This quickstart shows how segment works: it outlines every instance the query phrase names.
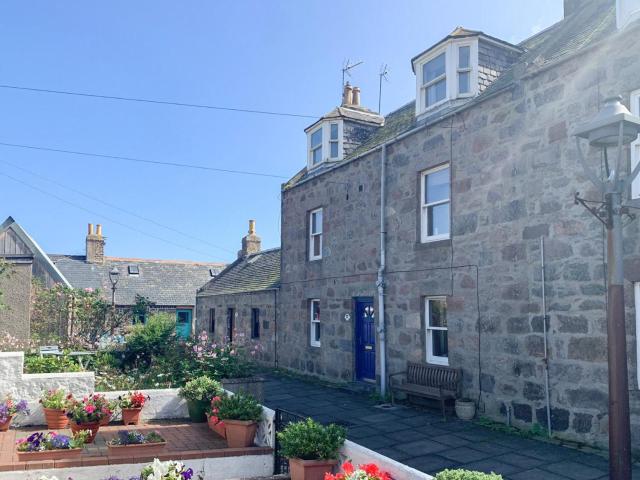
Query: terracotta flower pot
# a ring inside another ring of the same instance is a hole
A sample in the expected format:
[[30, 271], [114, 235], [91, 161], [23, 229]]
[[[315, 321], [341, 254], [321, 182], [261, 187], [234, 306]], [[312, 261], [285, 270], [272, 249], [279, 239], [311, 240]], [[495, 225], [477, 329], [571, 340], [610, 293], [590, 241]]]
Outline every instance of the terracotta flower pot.
[[16, 452], [19, 461], [31, 461], [54, 460], [72, 458], [76, 458], [80, 456], [83, 450], [82, 448], [75, 448], [73, 449], [64, 449], [50, 450], [38, 452]]
[[111, 419], [111, 415], [109, 415], [102, 418], [99, 423], [100, 426], [106, 426], [110, 423]]
[[127, 455], [135, 457], [151, 456], [159, 453], [166, 447], [166, 440], [165, 442], [161, 442], [127, 445], [112, 445], [108, 444], [108, 449], [109, 455]]
[[12, 418], [13, 416], [11, 415], [9, 416], [8, 416], [7, 420], [3, 422], [0, 422], [0, 432], [8, 431], [9, 428], [11, 424]]
[[72, 420], [70, 420], [70, 429], [74, 434], [83, 430], [90, 430], [91, 434], [85, 443], [93, 443], [94, 439], [98, 432], [100, 427], [100, 422], [93, 422], [89, 423], [79, 424]]
[[124, 425], [138, 425], [140, 422], [140, 417], [142, 408], [122, 408], [122, 419]]
[[305, 460], [297, 458], [290, 458], [289, 460], [291, 480], [323, 480], [326, 473], [331, 473], [334, 467], [339, 462], [336, 460]]
[[208, 422], [209, 428], [224, 439], [226, 438], [226, 427], [225, 423], [221, 421], [217, 423], [213, 419], [213, 417], [208, 417]]
[[229, 420], [224, 420], [227, 444], [231, 448], [251, 447], [253, 444], [257, 429], [257, 423], [253, 421]]
[[65, 413], [65, 411], [60, 409], [52, 409], [43, 407], [44, 414], [48, 430], [52, 430], [63, 429], [67, 427], [69, 420]]

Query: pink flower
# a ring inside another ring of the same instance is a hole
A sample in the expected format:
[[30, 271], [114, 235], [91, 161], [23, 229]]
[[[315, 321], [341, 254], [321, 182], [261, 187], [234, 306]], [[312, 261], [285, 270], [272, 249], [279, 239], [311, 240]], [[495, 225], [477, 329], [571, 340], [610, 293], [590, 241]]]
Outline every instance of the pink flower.
[[95, 410], [95, 406], [91, 405], [86, 405], [84, 408], [85, 411], [90, 414], [94, 412]]

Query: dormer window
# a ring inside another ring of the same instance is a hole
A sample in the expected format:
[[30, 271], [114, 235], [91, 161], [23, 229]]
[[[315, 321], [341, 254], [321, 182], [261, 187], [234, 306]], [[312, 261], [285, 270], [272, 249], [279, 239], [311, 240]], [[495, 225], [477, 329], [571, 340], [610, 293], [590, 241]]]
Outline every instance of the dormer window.
[[471, 47], [468, 45], [458, 46], [458, 65], [457, 69], [458, 87], [458, 94], [460, 95], [469, 94], [471, 90], [471, 75], [472, 71], [471, 64]]
[[336, 120], [332, 121], [324, 121], [314, 129], [309, 131], [308, 136], [309, 154], [308, 165], [309, 169], [313, 168], [326, 161], [337, 161], [343, 159], [342, 140], [342, 128], [343, 130], [342, 120]]
[[443, 52], [433, 59], [428, 61], [424, 64], [422, 69], [423, 73], [423, 83], [425, 103], [426, 108], [432, 107], [446, 99], [446, 53]]

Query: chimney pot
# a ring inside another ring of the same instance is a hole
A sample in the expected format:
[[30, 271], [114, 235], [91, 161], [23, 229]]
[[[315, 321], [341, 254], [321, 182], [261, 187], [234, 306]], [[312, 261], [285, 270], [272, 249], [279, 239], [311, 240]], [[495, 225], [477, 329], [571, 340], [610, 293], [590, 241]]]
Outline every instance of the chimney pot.
[[249, 229], [248, 233], [251, 234], [255, 234], [255, 220], [249, 220]]
[[101, 237], [102, 235], [102, 226], [101, 224], [97, 224], [96, 227], [96, 235]]
[[353, 87], [353, 91], [352, 102], [353, 106], [360, 106], [360, 88], [358, 87]]
[[93, 225], [92, 223], [88, 223], [88, 230], [87, 234], [89, 235], [93, 235]]
[[348, 81], [344, 86], [342, 104], [342, 106], [351, 105], [353, 102], [353, 89], [349, 83]]

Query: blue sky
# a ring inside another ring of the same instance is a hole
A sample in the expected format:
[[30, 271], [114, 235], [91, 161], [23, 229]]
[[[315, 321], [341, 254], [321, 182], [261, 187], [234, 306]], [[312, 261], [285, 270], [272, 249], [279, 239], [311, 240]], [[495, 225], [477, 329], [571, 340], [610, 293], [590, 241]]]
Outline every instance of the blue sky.
[[[105, 2], [4, 0], [0, 6], [0, 84], [304, 114], [321, 116], [340, 102], [341, 66], [347, 58], [366, 62], [355, 70], [350, 82], [361, 87], [363, 105], [377, 109], [378, 71], [384, 62], [390, 67], [389, 82], [383, 86], [382, 113], [387, 113], [414, 99], [415, 87], [409, 59], [461, 25], [516, 43], [562, 18], [562, 0], [541, 0], [534, 2], [458, 0], [332, 1], [115, 1]], [[210, 172], [0, 146], [0, 217], [11, 215], [50, 253], [83, 254], [86, 223], [102, 223], [107, 240], [106, 253], [111, 256], [229, 261], [234, 259], [249, 218], [255, 218], [265, 248], [279, 246], [281, 179]], [[0, 142], [262, 172], [289, 177], [306, 164], [306, 138], [303, 130], [312, 119], [256, 115], [25, 92], [0, 88]], [[81, 192], [137, 214], [133, 216], [85, 197]]]

